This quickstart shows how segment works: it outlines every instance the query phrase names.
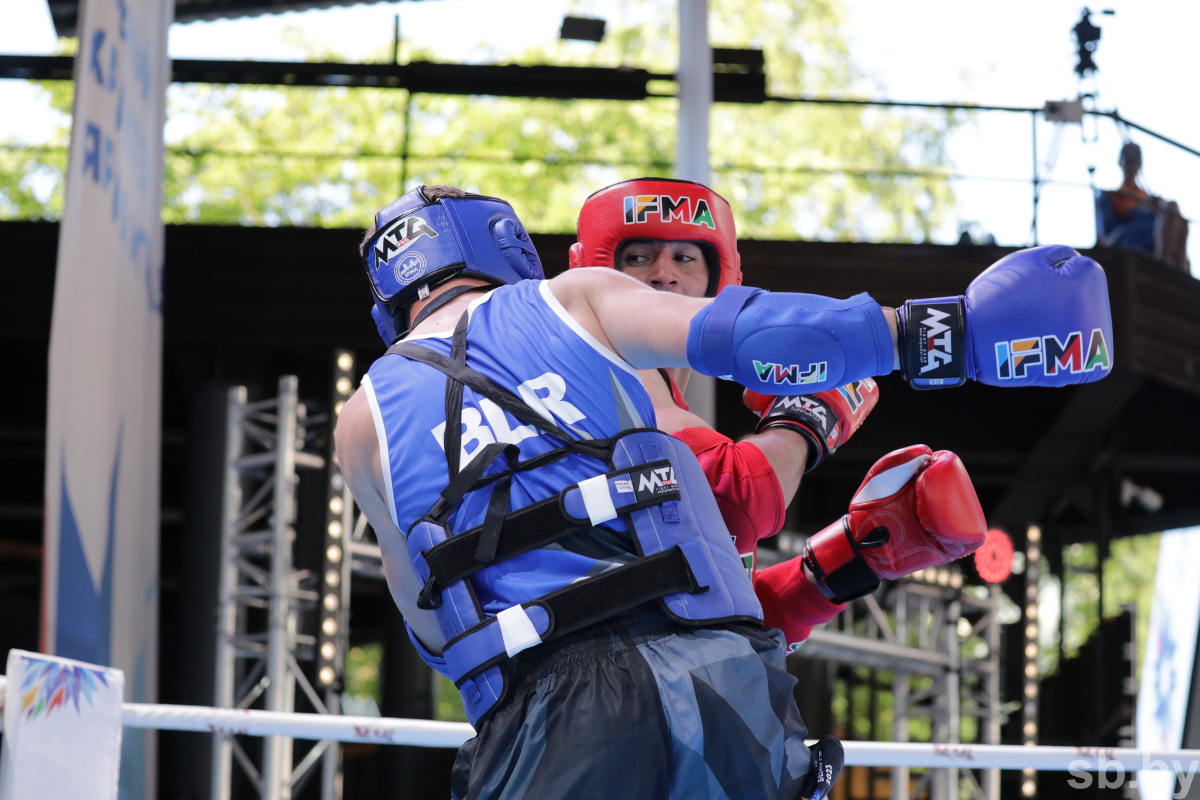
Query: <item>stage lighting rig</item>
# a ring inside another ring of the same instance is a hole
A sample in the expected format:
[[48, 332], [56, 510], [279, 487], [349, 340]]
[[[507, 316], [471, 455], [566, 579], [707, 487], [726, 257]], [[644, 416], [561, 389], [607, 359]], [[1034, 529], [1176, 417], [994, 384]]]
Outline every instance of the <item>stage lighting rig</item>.
[[[1085, 77], [1088, 73], [1096, 71], [1097, 67], [1092, 57], [1098, 45], [1101, 35], [1101, 28], [1095, 25], [1090, 19], [1091, 13], [1090, 8], [1084, 7], [1080, 21], [1074, 26], [1073, 31], [1076, 40], [1078, 60], [1075, 70], [1081, 78]], [[1111, 16], [1115, 14], [1114, 10], [1106, 9], [1101, 14]]]

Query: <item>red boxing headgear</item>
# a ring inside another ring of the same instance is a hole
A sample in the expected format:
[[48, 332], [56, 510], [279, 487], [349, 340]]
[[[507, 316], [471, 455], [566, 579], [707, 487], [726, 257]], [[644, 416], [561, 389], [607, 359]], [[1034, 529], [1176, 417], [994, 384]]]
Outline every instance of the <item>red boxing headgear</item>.
[[709, 258], [710, 278], [708, 296], [714, 296], [726, 285], [741, 285], [740, 257], [736, 248], [736, 231], [730, 206], [722, 197], [707, 187], [696, 182], [661, 178], [637, 178], [615, 184], [592, 194], [585, 202], [580, 212], [577, 229], [577, 242], [570, 247], [570, 268], [596, 266], [615, 267], [616, 250], [627, 239], [653, 239], [696, 242], [715, 252], [718, 270], [714, 281], [713, 266]]

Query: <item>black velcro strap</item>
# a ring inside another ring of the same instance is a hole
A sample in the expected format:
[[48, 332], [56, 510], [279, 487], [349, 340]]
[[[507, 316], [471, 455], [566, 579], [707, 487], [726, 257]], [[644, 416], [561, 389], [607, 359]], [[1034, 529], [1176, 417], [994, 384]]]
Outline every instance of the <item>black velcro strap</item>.
[[811, 471], [823, 458], [836, 450], [830, 450], [827, 443], [831, 433], [838, 422], [837, 415], [829, 405], [815, 395], [777, 396], [761, 418], [755, 429], [756, 434], [772, 427], [786, 427], [803, 435], [809, 443], [805, 472]]
[[879, 587], [880, 580], [871, 569], [861, 554], [859, 546], [849, 529], [846, 514], [842, 521], [843, 531], [855, 556], [827, 573], [818, 562], [810, 546], [806, 545], [803, 557], [803, 564], [808, 567], [816, 579], [817, 588], [832, 602], [842, 604], [872, 593]]
[[[493, 559], [501, 561], [549, 544], [564, 536], [589, 526], [572, 524], [563, 517], [557, 495], [509, 513], [505, 520]], [[447, 586], [476, 572], [482, 567], [475, 557], [483, 534], [483, 525], [449, 538], [422, 553], [429, 570], [432, 593], [440, 592]]]
[[642, 603], [669, 594], [685, 592], [696, 593], [708, 590], [698, 584], [682, 550], [677, 547], [636, 561], [628, 565], [610, 569], [600, 575], [573, 584], [536, 600], [549, 609], [552, 615], [551, 635], [564, 635], [633, 608]]
[[496, 481], [489, 498], [481, 533], [474, 558], [481, 565], [490, 565], [495, 559], [497, 548], [508, 507], [513, 468], [519, 456], [519, 449], [514, 445], [506, 445], [505, 452], [508, 463], [507, 469], [501, 478]]
[[[431, 576], [423, 593], [442, 591], [445, 587], [478, 571], [488, 564], [506, 560], [551, 543], [571, 533], [591, 527], [588, 521], [571, 519], [563, 510], [562, 496], [577, 488], [578, 484], [568, 487], [561, 493], [508, 513], [505, 518], [490, 561], [483, 563], [478, 558], [485, 535], [486, 523], [448, 538], [422, 553]], [[613, 471], [605, 475], [606, 479], [627, 475], [633, 492], [631, 501], [616, 507], [621, 515], [681, 498], [678, 487], [658, 485], [642, 487], [642, 477], [671, 464], [670, 460], [662, 459], [633, 468]], [[497, 485], [492, 498], [500, 489]]]
[[483, 447], [466, 468], [456, 474], [440, 494], [439, 499], [427, 515], [439, 523], [443, 523], [465, 494], [508, 473], [499, 473], [483, 478], [483, 473], [501, 454], [505, 455], [511, 467], [515, 457], [519, 456], [519, 449], [514, 445], [502, 443], [492, 443]]
[[[577, 582], [523, 605], [527, 607], [541, 605], [550, 613], [550, 628], [541, 640], [546, 642], [605, 620], [646, 602], [670, 594], [685, 592], [695, 593], [708, 590], [697, 583], [681, 549], [674, 548]], [[457, 686], [507, 658], [503, 655], [475, 667], [456, 681]], [[481, 626], [475, 626], [446, 643], [447, 649], [461, 639], [476, 632]], [[493, 617], [481, 625], [496, 624]]]
[[899, 316], [902, 328], [901, 363], [903, 377], [916, 389], [950, 388], [962, 385], [967, 379], [967, 355], [965, 345], [965, 300], [960, 296], [906, 302]]

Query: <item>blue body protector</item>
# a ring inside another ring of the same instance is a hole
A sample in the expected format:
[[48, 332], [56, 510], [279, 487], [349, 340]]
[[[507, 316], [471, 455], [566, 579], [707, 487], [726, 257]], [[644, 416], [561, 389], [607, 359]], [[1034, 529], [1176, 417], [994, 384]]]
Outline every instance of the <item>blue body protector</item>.
[[[516, 653], [657, 599], [673, 619], [695, 626], [762, 620], [761, 608], [699, 464], [685, 444], [653, 428], [653, 410], [635, 371], [593, 340], [562, 309], [544, 283], [529, 281], [495, 290], [461, 318], [452, 341], [438, 338], [398, 342], [371, 369], [368, 382], [385, 423], [391, 457], [392, 503], [415, 573], [424, 583], [417, 605], [434, 610], [445, 644], [441, 659], [432, 657], [414, 640], [425, 659], [458, 685], [469, 720], [476, 723], [506, 695], [508, 659]], [[445, 452], [449, 479], [429, 462], [436, 444]], [[431, 394], [447, 401], [431, 405]], [[450, 424], [429, 424], [438, 417]]]

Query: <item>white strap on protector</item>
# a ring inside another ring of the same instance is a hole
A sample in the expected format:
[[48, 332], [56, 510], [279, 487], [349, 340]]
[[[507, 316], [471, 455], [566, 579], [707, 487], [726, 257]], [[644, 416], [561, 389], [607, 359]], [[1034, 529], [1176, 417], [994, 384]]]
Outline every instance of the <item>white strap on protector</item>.
[[531, 619], [521, 605], [516, 605], [497, 613], [496, 618], [500, 626], [501, 632], [507, 655], [511, 657], [524, 650], [542, 642]]
[[600, 475], [580, 482], [578, 486], [591, 523], [595, 525], [614, 519], [618, 516], [610, 495], [606, 476]]
[[922, 454], [907, 462], [891, 468], [874, 476], [853, 498], [851, 503], [863, 503], [888, 497], [900, 491], [908, 482], [931, 458], [928, 454]]

